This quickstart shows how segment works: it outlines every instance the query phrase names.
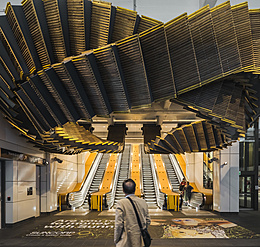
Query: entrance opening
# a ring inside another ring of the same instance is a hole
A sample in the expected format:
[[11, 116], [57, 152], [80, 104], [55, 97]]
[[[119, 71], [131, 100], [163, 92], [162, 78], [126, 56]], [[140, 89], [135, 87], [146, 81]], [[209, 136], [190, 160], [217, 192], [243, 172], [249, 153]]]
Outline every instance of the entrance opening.
[[253, 199], [252, 201], [253, 195], [252, 186], [254, 185], [253, 176], [240, 176], [239, 179], [239, 207], [242, 208], [253, 208]]

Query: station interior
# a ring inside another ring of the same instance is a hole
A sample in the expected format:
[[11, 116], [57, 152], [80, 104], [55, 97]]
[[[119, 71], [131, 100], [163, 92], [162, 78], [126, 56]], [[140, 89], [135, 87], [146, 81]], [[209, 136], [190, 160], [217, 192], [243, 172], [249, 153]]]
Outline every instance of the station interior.
[[[153, 240], [151, 246], [259, 246], [260, 229], [259, 188], [260, 183], [259, 156], [260, 76], [260, 4], [258, 0], [243, 1], [201, 0], [166, 1], [142, 0], [119, 0], [110, 2], [82, 0], [17, 0], [0, 2], [0, 208], [0, 246], [115, 246], [113, 240], [116, 205], [125, 195], [122, 189], [122, 182], [130, 177], [136, 184], [135, 195], [146, 200], [152, 221], [149, 230]], [[179, 186], [184, 178], [194, 188], [189, 199], [181, 193]]]

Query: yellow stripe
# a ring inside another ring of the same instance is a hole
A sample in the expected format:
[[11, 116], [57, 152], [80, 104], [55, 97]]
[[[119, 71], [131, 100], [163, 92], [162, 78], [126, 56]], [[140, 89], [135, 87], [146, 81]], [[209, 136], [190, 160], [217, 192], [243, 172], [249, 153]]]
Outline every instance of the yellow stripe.
[[232, 11], [234, 9], [236, 9], [242, 7], [248, 7], [248, 2], [244, 2], [236, 5], [231, 6]]
[[230, 6], [230, 1], [227, 1], [223, 3], [218, 5], [219, 6], [216, 6], [210, 9], [212, 12], [213, 12], [224, 7], [229, 6]]
[[205, 6], [193, 13], [188, 16], [188, 19], [194, 18], [196, 16], [204, 12], [205, 12], [205, 11], [210, 9], [209, 6], [210, 5], [207, 5]]
[[175, 23], [185, 18], [187, 18], [187, 13], [186, 12], [181, 15], [173, 19], [166, 23], [165, 24], [164, 26], [166, 27], [170, 26], [170, 25]]
[[159, 24], [155, 26], [150, 28], [150, 29], [144, 31], [139, 34], [139, 37], [142, 37], [151, 33], [157, 30], [162, 27], [163, 27], [163, 24]]

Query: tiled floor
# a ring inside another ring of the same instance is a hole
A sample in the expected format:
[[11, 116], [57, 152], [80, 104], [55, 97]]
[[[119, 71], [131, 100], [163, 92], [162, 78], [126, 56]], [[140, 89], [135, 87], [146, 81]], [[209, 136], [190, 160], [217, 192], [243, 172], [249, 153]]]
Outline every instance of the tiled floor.
[[[73, 247], [82, 246], [115, 246], [113, 242], [112, 236], [95, 239], [89, 239], [84, 237], [80, 238], [59, 236], [60, 237], [50, 237], [46, 236], [42, 237], [26, 237], [27, 234], [42, 229], [46, 226], [52, 226], [54, 222], [58, 222], [62, 220], [65, 222], [74, 219], [75, 223], [70, 224], [76, 224], [75, 222], [87, 222], [102, 221], [108, 221], [112, 222], [114, 218], [114, 214], [113, 210], [109, 212], [105, 211], [101, 212], [90, 212], [82, 210], [78, 210], [74, 211], [70, 210], [71, 211], [56, 212], [33, 219], [27, 220], [0, 230], [0, 246], [47, 246], [69, 246]], [[198, 211], [189, 209], [178, 212], [172, 212], [156, 210], [151, 210], [151, 219], [163, 219], [168, 220], [174, 218], [211, 218], [222, 218], [237, 224], [258, 234], [260, 234], [260, 211], [243, 211], [238, 214], [217, 214], [205, 211]], [[161, 246], [188, 247], [215, 247], [219, 246], [223, 247], [230, 246], [242, 247], [256, 246], [260, 247], [260, 238], [246, 239], [202, 239], [196, 238], [190, 239], [184, 238], [164, 239], [155, 237], [152, 242], [152, 247]], [[102, 231], [101, 228], [96, 232]]]

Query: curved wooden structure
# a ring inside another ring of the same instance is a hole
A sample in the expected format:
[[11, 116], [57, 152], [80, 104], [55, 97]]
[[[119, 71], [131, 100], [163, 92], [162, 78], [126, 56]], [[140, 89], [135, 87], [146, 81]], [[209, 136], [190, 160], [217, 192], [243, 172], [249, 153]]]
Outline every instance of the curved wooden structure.
[[[147, 17], [139, 16], [136, 12], [111, 5], [111, 3], [83, 0], [24, 0], [21, 6], [7, 4], [6, 15], [0, 17], [0, 109], [9, 123], [38, 148], [50, 152], [72, 154], [87, 150], [101, 152], [119, 152], [123, 150], [122, 143], [107, 142], [103, 140], [90, 141], [93, 136], [89, 130], [84, 130], [82, 135], [75, 135], [73, 130], [65, 139], [52, 131], [56, 128], [65, 128], [69, 124], [80, 131], [80, 120], [89, 120], [95, 116], [107, 116], [113, 112], [129, 112], [132, 108], [148, 106], [153, 102], [162, 101], [168, 99], [182, 105], [187, 110], [196, 112], [199, 117], [206, 120], [215, 127], [202, 126], [202, 136], [195, 137], [204, 143], [204, 136], [211, 127], [226, 133], [227, 139], [218, 140], [222, 147], [245, 133], [246, 129], [259, 117], [260, 63], [259, 30], [260, 10], [248, 10], [247, 2], [230, 7], [229, 1], [210, 9], [208, 5], [190, 15], [184, 14], [165, 24]], [[192, 139], [188, 140], [188, 146], [183, 138], [183, 130], [175, 130], [177, 140], [181, 147], [175, 146], [167, 152], [206, 151], [219, 145], [213, 143], [217, 134], [213, 133], [214, 138], [205, 136], [206, 144], [200, 148], [192, 147]], [[148, 147], [150, 153], [161, 153], [165, 146], [155, 142], [160, 148]], [[187, 134], [192, 138], [192, 133], [187, 126]]]

